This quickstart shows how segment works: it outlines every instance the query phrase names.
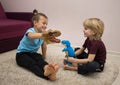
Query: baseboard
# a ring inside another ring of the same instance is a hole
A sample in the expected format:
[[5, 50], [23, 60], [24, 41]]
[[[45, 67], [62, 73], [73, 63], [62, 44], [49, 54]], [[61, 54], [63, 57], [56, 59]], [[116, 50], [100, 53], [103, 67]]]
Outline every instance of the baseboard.
[[119, 52], [108, 50], [107, 53], [111, 55], [119, 56], [120, 58], [120, 52]]

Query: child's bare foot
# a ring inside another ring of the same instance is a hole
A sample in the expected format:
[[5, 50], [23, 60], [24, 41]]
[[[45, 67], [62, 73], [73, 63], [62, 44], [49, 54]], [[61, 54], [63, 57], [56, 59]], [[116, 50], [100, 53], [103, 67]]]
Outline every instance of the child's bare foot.
[[68, 70], [68, 65], [66, 64], [63, 65], [64, 70]]
[[64, 69], [67, 70], [75, 70], [76, 72], [77, 68], [77, 67], [70, 66], [66, 65], [64, 65]]
[[50, 80], [55, 81], [56, 79], [56, 74], [59, 68], [58, 64], [55, 63], [53, 64], [52, 65], [54, 69], [56, 71], [49, 76], [48, 77]]
[[47, 77], [51, 80], [54, 81], [58, 78], [56, 78], [56, 73], [54, 73], [49, 76]]
[[44, 68], [44, 76], [48, 76], [55, 72], [54, 68], [52, 67], [50, 66], [52, 65], [46, 65]]
[[59, 68], [59, 66], [56, 62], [55, 64], [54, 62], [53, 67], [55, 70], [55, 72], [57, 72]]

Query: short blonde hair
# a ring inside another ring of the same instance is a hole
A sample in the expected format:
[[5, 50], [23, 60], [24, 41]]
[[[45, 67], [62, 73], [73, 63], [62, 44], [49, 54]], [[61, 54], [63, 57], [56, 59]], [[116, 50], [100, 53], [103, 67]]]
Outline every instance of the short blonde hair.
[[86, 19], [83, 23], [84, 27], [87, 27], [85, 28], [90, 29], [96, 33], [93, 38], [93, 39], [98, 40], [100, 40], [103, 34], [104, 29], [104, 25], [103, 21], [99, 20], [101, 19], [95, 18], [88, 18], [90, 19]]

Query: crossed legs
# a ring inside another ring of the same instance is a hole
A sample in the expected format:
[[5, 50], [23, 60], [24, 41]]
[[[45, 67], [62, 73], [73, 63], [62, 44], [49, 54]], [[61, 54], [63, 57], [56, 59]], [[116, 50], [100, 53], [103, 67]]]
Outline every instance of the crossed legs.
[[64, 64], [63, 67], [65, 70], [70, 70], [77, 71], [78, 67], [77, 63], [72, 63], [72, 66], [70, 66], [65, 62], [62, 63]]

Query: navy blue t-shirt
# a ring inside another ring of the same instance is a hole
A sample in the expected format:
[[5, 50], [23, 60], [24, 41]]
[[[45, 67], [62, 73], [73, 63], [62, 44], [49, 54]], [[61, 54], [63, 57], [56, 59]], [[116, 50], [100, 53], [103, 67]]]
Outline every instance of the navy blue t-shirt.
[[89, 40], [89, 38], [87, 38], [84, 43], [83, 46], [86, 50], [87, 47], [88, 53], [89, 54], [95, 54], [96, 55], [94, 60], [97, 61], [102, 62], [100, 63], [104, 64], [106, 60], [106, 48], [102, 40]]

